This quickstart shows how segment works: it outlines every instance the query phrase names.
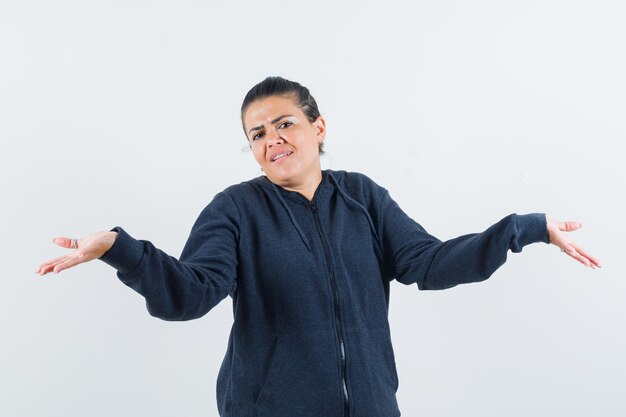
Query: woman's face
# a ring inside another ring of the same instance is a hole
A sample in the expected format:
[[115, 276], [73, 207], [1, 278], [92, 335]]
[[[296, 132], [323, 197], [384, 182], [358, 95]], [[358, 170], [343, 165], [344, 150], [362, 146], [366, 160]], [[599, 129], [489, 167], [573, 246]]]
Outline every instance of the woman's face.
[[309, 122], [306, 116], [291, 96], [271, 96], [251, 103], [245, 112], [243, 118], [243, 123], [254, 157], [264, 172], [271, 181], [285, 188], [295, 190], [318, 184], [321, 179], [321, 171], [319, 151], [319, 146], [323, 142], [325, 134], [325, 121], [321, 116], [313, 123]]

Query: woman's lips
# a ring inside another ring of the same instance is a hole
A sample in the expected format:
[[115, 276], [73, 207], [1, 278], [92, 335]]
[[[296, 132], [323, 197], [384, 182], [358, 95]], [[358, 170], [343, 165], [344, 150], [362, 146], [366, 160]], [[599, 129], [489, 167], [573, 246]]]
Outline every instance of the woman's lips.
[[273, 155], [272, 162], [277, 162], [284, 159], [292, 154], [292, 151], [287, 151], [289, 152], [282, 152], [274, 156]]

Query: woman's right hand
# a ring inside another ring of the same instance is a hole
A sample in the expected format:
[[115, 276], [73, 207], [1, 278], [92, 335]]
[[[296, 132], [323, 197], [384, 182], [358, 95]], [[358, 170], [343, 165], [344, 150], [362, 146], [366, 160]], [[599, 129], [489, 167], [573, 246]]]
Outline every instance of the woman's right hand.
[[72, 267], [98, 258], [105, 254], [113, 245], [118, 233], [111, 231], [99, 232], [91, 234], [81, 239], [73, 239], [65, 237], [58, 237], [53, 239], [53, 243], [65, 248], [76, 249], [69, 253], [41, 264], [35, 273], [40, 275], [44, 275], [49, 272], [57, 273], [61, 271]]

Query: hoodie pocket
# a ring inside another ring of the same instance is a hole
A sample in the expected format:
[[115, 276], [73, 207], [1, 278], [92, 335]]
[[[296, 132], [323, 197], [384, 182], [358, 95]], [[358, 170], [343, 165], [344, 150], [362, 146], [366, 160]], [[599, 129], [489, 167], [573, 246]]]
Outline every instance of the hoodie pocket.
[[357, 416], [379, 417], [400, 416], [396, 395], [398, 384], [398, 380], [389, 332], [387, 328], [354, 328], [347, 330], [347, 339], [349, 343], [349, 348], [347, 352], [348, 360], [348, 380], [349, 390], [352, 396], [351, 405], [351, 411]]
[[392, 345], [390, 338], [386, 338], [387, 344], [386, 354], [392, 374], [394, 391], [397, 391], [399, 386], [399, 382], [398, 378], [397, 369], [395, 361], [395, 357]]
[[338, 354], [333, 331], [312, 331], [286, 334], [278, 337], [264, 380], [255, 404], [255, 417], [329, 416], [340, 415], [342, 410], [342, 403]]

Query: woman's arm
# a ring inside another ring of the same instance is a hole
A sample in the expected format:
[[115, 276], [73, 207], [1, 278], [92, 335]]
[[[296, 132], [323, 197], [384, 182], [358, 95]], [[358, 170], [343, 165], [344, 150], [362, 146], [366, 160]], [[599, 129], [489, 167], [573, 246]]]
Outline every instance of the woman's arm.
[[[149, 314], [167, 320], [191, 320], [202, 316], [235, 290], [236, 282], [238, 227], [239, 222], [238, 211], [231, 198], [225, 193], [219, 193], [202, 212], [196, 221], [179, 259], [174, 258], [156, 247], [149, 241], [133, 239], [122, 227], [116, 227], [111, 231], [92, 235], [93, 239], [85, 238], [78, 240], [78, 249], [64, 258], [60, 263], [55, 260], [42, 264], [37, 272], [44, 274], [51, 271], [57, 272], [87, 261], [98, 258], [117, 269], [117, 275], [122, 282], [144, 296]], [[106, 246], [103, 242], [106, 236], [116, 236], [108, 250], [102, 251]], [[67, 243], [69, 239], [63, 237], [63, 247], [72, 247]]]
[[488, 278], [506, 261], [508, 249], [517, 254], [526, 245], [537, 242], [552, 243], [565, 249], [568, 254], [586, 265], [599, 266], [599, 260], [587, 254], [580, 248], [569, 241], [562, 232], [574, 230], [573, 222], [557, 223], [546, 217], [544, 213], [518, 214], [510, 214], [482, 232], [463, 235], [446, 241], [442, 241], [431, 235], [420, 225], [405, 214], [385, 190], [381, 202], [378, 219], [387, 267], [393, 277], [405, 284], [417, 283], [419, 289], [429, 290], [450, 288], [462, 283], [477, 282]]

